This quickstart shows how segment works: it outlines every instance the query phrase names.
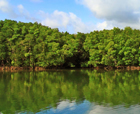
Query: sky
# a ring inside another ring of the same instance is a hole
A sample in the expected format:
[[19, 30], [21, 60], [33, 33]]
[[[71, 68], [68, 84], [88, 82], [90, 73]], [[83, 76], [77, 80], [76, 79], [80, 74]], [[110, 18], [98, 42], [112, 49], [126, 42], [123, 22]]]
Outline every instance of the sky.
[[0, 20], [10, 19], [13, 20], [24, 22], [37, 22], [42, 24], [43, 25], [48, 26], [52, 28], [58, 28], [60, 32], [64, 32], [67, 31], [72, 34], [77, 32], [88, 33], [95, 30], [111, 29], [115, 27], [118, 27], [122, 29], [126, 27], [127, 26], [129, 26], [134, 29], [140, 29], [140, 0], [0, 0]]

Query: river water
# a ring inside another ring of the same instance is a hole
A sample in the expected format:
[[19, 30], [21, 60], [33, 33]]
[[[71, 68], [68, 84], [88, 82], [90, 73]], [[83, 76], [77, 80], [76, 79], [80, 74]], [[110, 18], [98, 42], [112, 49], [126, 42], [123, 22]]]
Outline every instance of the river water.
[[113, 70], [111, 71], [95, 70], [51, 70], [50, 71], [36, 72], [30, 72], [26, 71], [18, 72], [1, 72], [0, 75], [0, 114], [139, 114], [140, 112], [140, 71], [121, 71]]

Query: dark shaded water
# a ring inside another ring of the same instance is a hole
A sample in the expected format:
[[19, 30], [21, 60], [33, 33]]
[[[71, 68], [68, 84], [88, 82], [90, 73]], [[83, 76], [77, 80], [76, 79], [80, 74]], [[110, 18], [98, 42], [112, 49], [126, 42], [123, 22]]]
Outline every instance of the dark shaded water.
[[10, 73], [6, 72], [4, 73], [0, 73], [0, 114], [35, 114], [33, 113], [40, 114], [139, 114], [140, 112], [140, 71], [107, 71], [85, 70], [59, 70], [55, 71], [35, 72], [26, 72]]

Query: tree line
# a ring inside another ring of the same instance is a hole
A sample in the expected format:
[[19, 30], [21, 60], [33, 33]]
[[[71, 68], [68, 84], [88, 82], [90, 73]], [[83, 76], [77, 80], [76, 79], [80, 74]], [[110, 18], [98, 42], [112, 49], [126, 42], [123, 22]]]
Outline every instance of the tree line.
[[140, 66], [140, 30], [133, 29], [129, 27], [125, 27], [124, 29], [114, 28], [110, 30], [94, 31], [86, 34], [78, 32], [77, 34], [70, 34], [67, 32], [61, 32], [57, 29], [51, 29], [50, 27], [41, 25], [41, 24], [36, 22], [34, 23], [28, 22], [30, 23], [18, 22], [13, 20], [9, 20], [5, 19], [0, 21], [0, 66], [4, 66], [31, 67], [33, 68], [38, 67], [50, 68], [59, 67], [65, 68], [72, 67], [94, 67], [102, 65], [103, 66]]

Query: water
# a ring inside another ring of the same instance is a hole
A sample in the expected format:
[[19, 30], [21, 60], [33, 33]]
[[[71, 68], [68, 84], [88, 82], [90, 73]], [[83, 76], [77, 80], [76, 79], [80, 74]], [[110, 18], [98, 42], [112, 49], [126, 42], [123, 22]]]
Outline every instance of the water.
[[140, 71], [107, 71], [85, 70], [58, 70], [56, 71], [32, 72], [18, 72], [14, 73], [6, 72], [1, 72], [0, 75], [0, 114], [139, 114], [140, 112]]

